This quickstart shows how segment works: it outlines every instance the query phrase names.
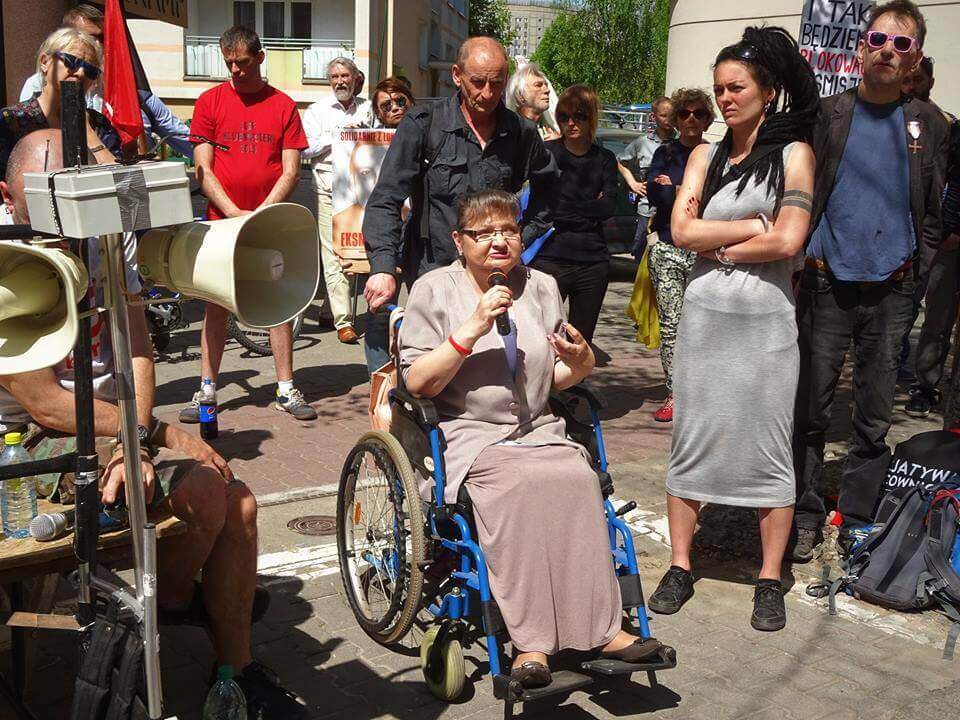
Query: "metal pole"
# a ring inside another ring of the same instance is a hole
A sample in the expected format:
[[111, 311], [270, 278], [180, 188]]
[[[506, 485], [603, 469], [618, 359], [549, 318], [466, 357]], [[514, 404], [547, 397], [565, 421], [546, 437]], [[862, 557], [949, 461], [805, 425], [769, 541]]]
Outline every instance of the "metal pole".
[[[162, 713], [162, 699], [159, 662], [159, 639], [157, 633], [157, 613], [155, 589], [156, 536], [152, 526], [147, 527], [145, 494], [141, 469], [136, 400], [131, 354], [128, 310], [121, 280], [125, 273], [123, 235], [115, 233], [101, 237], [101, 247], [108, 272], [110, 298], [109, 318], [122, 437], [124, 445], [125, 493], [133, 543], [136, 593], [143, 606], [144, 653], [148, 706], [148, 716], [152, 719], [160, 718]], [[148, 557], [153, 567], [148, 570], [146, 563]]]
[[[96, 563], [96, 553], [99, 530], [97, 517], [99, 507], [98, 466], [95, 442], [92, 373], [92, 354], [89, 319], [82, 316], [89, 308], [89, 297], [85, 296], [77, 306], [81, 315], [74, 353], [74, 387], [77, 453], [75, 478], [76, 490], [76, 521], [74, 541], [74, 551], [78, 565], [79, 588], [76, 620], [82, 628], [95, 620], [94, 597], [91, 580]], [[86, 106], [80, 83], [64, 81], [60, 84], [61, 106], [61, 136], [64, 167], [78, 167], [85, 164], [88, 156], [85, 118]], [[86, 260], [85, 241], [79, 241], [79, 255]]]

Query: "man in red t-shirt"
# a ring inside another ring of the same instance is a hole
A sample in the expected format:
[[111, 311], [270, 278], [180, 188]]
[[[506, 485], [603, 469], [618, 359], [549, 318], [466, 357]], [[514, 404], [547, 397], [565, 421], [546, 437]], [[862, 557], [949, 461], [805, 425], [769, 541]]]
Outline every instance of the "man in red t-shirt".
[[[300, 152], [308, 146], [295, 103], [290, 97], [267, 84], [260, 73], [264, 57], [259, 37], [251, 30], [238, 26], [225, 31], [219, 43], [232, 79], [202, 93], [196, 102], [191, 127], [192, 134], [229, 148], [225, 151], [206, 142], [197, 144], [194, 156], [197, 176], [204, 194], [209, 199], [208, 216], [211, 220], [241, 216], [264, 206], [285, 201], [295, 188], [300, 176]], [[201, 339], [201, 388], [193, 397], [192, 404], [180, 412], [180, 422], [198, 423], [200, 400], [215, 400], [217, 379], [226, 340], [227, 309], [207, 303]], [[293, 385], [292, 334], [290, 323], [270, 329], [270, 340], [278, 381], [275, 407], [301, 420], [314, 420], [318, 415]]]

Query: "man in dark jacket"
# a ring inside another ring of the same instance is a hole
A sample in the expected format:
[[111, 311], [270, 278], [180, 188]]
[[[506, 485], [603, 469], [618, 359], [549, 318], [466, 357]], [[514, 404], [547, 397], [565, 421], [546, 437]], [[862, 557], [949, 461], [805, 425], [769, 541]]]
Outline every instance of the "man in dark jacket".
[[848, 348], [853, 341], [854, 385], [853, 427], [838, 506], [844, 520], [839, 542], [842, 551], [848, 549], [854, 528], [870, 523], [891, 452], [885, 440], [891, 420], [901, 339], [912, 316], [912, 295], [929, 271], [942, 237], [940, 200], [944, 184], [948, 128], [940, 112], [922, 100], [901, 98], [901, 81], [919, 64], [926, 29], [923, 16], [912, 2], [897, 0], [873, 8], [859, 50], [864, 80], [857, 88], [823, 100], [813, 142], [817, 160], [810, 239], [800, 285], [798, 317], [801, 364], [797, 399], [794, 450], [797, 481], [796, 535], [792, 552], [796, 561], [808, 561], [820, 539], [825, 512], [821, 486], [825, 435], [829, 427], [834, 394]]
[[[456, 201], [469, 193], [492, 187], [516, 193], [528, 179], [531, 186], [531, 204], [527, 210], [523, 231], [525, 245], [550, 228], [550, 213], [547, 204], [557, 177], [555, 161], [545, 149], [534, 124], [508, 110], [501, 101], [508, 70], [506, 51], [494, 38], [473, 37], [461, 46], [451, 74], [460, 91], [448, 100], [431, 105], [417, 105], [402, 119], [382, 166], [378, 182], [366, 206], [363, 231], [372, 273], [366, 283], [365, 297], [373, 311], [396, 296], [398, 268], [402, 267], [405, 281], [410, 282], [426, 271], [452, 262], [457, 254], [450, 234], [456, 219]], [[413, 199], [413, 211], [402, 237], [401, 209], [408, 198]]]

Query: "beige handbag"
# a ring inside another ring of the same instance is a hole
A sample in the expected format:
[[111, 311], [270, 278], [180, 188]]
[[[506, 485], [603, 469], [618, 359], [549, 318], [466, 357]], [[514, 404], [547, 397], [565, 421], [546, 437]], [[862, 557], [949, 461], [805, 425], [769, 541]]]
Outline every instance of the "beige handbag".
[[368, 413], [372, 429], [377, 430], [389, 431], [391, 422], [391, 410], [389, 404], [389, 391], [397, 387], [398, 380], [397, 370], [398, 354], [396, 331], [399, 322], [403, 316], [403, 307], [397, 307], [390, 313], [389, 324], [389, 345], [391, 360], [380, 368], [374, 371], [371, 376], [371, 387]]

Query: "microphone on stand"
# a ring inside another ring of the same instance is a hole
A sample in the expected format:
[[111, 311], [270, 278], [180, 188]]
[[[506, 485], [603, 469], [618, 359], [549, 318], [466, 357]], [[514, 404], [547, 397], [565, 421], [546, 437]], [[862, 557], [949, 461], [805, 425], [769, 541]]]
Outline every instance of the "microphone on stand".
[[[496, 325], [498, 333], [502, 336], [510, 335], [510, 323], [507, 311], [496, 317]], [[488, 277], [488, 287], [501, 286], [508, 286], [506, 274], [499, 271], [493, 271]]]

